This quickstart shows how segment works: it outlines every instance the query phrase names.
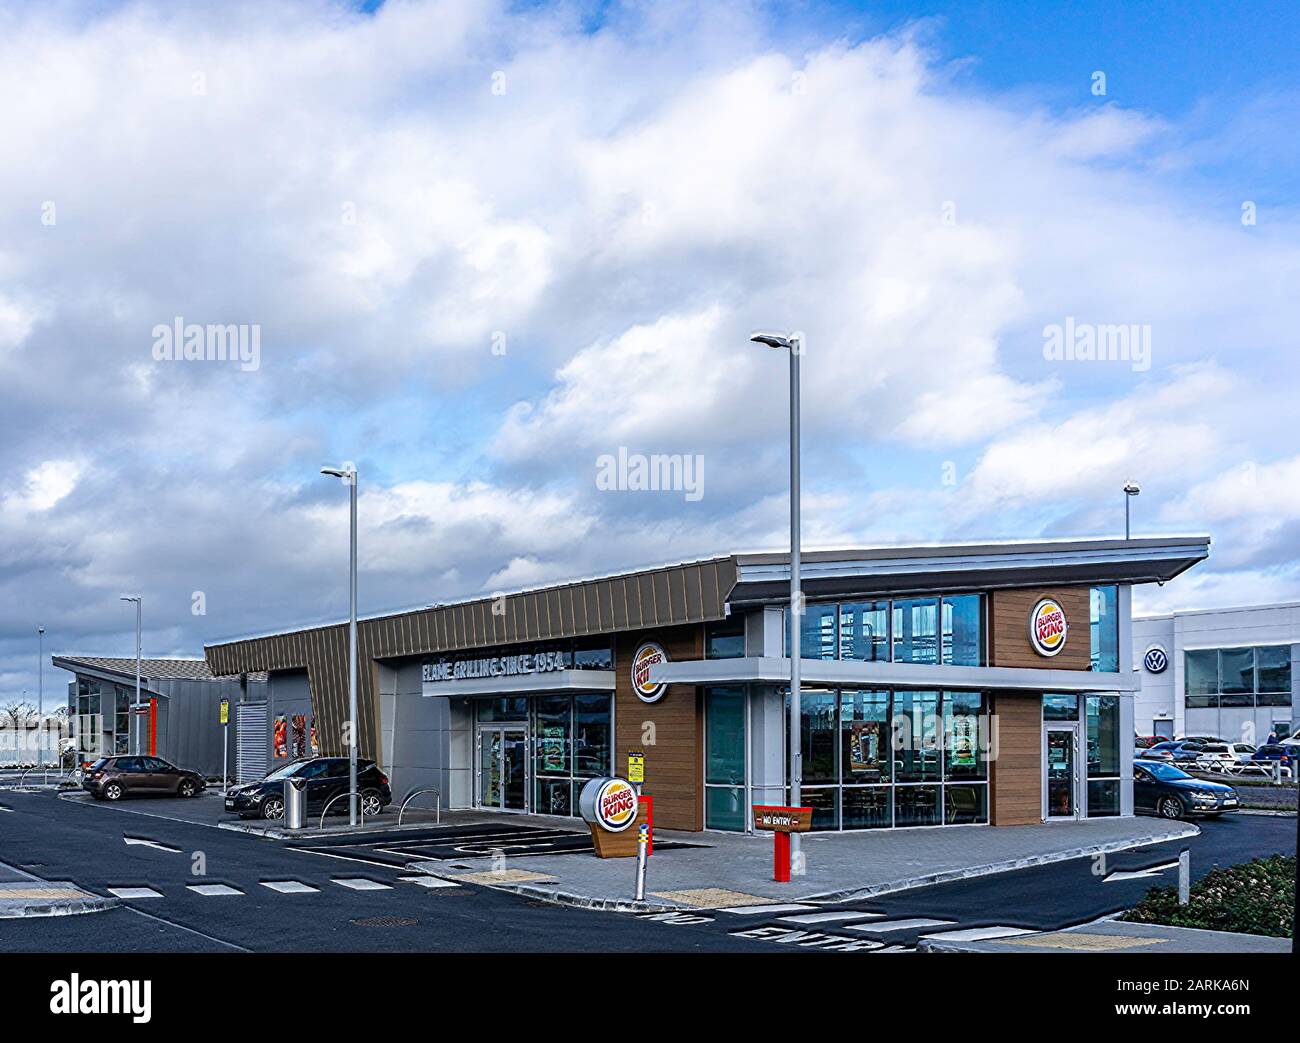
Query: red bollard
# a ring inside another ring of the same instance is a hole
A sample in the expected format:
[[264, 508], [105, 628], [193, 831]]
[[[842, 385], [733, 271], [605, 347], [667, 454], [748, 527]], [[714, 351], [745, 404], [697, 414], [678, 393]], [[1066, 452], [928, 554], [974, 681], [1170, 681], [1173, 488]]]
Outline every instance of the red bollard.
[[790, 882], [790, 835], [785, 832], [774, 832], [774, 881], [786, 883]]

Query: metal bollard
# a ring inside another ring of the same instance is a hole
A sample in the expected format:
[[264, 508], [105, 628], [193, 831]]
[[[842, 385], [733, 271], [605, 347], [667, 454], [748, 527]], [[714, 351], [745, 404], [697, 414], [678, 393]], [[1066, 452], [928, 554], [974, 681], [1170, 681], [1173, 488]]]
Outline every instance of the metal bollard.
[[284, 787], [284, 805], [285, 827], [289, 829], [302, 829], [306, 827], [306, 781], [298, 778], [290, 778], [285, 780]]
[[1178, 865], [1178, 904], [1184, 906], [1190, 903], [1190, 850], [1185, 847], [1180, 850]]
[[637, 828], [637, 901], [645, 901], [646, 891], [646, 845], [650, 843], [650, 827], [641, 822], [641, 826]]

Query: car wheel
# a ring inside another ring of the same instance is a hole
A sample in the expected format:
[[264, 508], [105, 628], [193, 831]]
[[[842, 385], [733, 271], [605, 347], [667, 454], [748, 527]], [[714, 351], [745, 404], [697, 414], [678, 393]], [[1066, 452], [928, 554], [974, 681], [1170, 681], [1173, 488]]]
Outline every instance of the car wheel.
[[115, 782], [111, 782], [104, 786], [102, 791], [104, 799], [111, 801], [115, 801], [121, 799], [124, 794], [124, 790], [120, 783]]
[[261, 814], [262, 818], [269, 820], [276, 820], [284, 818], [284, 803], [282, 798], [276, 797], [271, 797], [265, 801], [262, 807]]
[[183, 798], [189, 798], [195, 796], [197, 792], [197, 787], [194, 781], [190, 779], [183, 779], [178, 786], [178, 795]]
[[1178, 820], [1183, 818], [1185, 814], [1185, 809], [1182, 803], [1179, 799], [1172, 797], [1166, 797], [1161, 799], [1158, 805], [1158, 811], [1161, 817], [1173, 820]]
[[383, 809], [383, 804], [379, 794], [375, 792], [365, 792], [361, 794], [360, 805], [362, 812], [365, 817], [373, 817], [379, 815]]

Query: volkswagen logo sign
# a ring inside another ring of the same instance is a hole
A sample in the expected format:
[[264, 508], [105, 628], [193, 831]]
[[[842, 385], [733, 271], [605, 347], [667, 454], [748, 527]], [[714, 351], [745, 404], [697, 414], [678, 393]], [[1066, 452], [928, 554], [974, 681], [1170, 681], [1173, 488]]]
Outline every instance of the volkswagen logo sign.
[[1145, 653], [1143, 660], [1143, 665], [1148, 672], [1155, 674], [1163, 673], [1169, 665], [1168, 655], [1165, 649], [1158, 645], [1152, 645]]

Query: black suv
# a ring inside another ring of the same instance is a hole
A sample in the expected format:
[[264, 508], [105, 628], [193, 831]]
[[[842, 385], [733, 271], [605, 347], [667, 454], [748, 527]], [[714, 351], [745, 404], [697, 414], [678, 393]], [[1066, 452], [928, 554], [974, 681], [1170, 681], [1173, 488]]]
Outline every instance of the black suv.
[[[332, 812], [345, 813], [349, 806], [349, 762], [347, 758], [318, 757], [297, 760], [279, 767], [256, 783], [232, 787], [225, 798], [224, 809], [245, 818], [281, 819], [284, 815], [284, 782], [291, 778], [304, 779], [306, 784], [306, 806], [309, 814], [321, 815], [328, 803]], [[392, 800], [388, 778], [372, 760], [358, 759], [357, 766], [358, 805], [366, 818], [378, 815]]]

